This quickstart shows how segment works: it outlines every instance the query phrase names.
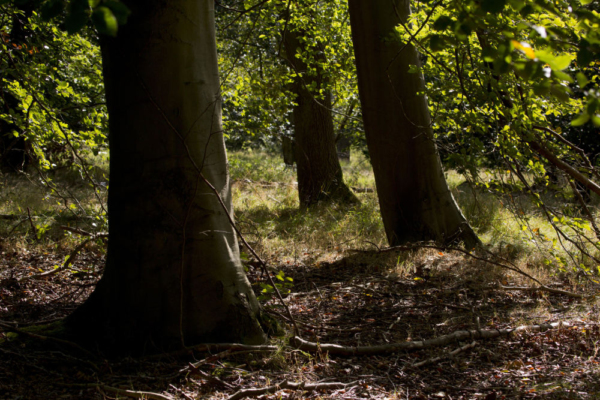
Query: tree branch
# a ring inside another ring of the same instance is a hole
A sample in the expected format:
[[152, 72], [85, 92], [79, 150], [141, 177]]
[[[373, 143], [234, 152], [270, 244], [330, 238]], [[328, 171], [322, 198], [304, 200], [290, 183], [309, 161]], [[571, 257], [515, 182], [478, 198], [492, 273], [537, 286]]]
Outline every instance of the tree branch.
[[453, 333], [435, 338], [419, 341], [413, 341], [370, 346], [345, 346], [334, 344], [311, 342], [295, 336], [290, 339], [290, 344], [300, 350], [314, 352], [320, 351], [331, 355], [350, 356], [378, 355], [399, 352], [411, 352], [436, 347], [467, 340], [486, 339], [491, 339], [503, 336], [508, 336], [513, 333], [527, 330], [544, 331], [561, 326], [564, 323], [548, 323], [550, 324], [530, 325], [521, 326], [511, 329], [471, 330], [456, 331]]

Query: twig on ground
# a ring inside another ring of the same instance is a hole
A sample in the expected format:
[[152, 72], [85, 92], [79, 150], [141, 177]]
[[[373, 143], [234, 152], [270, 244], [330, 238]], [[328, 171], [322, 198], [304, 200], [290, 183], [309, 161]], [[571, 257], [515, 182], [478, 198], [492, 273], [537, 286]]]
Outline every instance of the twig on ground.
[[592, 297], [590, 296], [585, 296], [567, 291], [553, 288], [543, 285], [539, 287], [525, 287], [505, 286], [499, 283], [498, 284], [498, 288], [509, 291], [545, 291], [551, 293], [560, 294], [565, 295], [570, 297], [583, 298]]
[[235, 394], [228, 398], [228, 400], [236, 400], [248, 397], [253, 397], [270, 393], [275, 393], [280, 390], [285, 389], [309, 391], [320, 390], [345, 389], [350, 386], [357, 384], [357, 381], [346, 383], [335, 382], [311, 383], [302, 382], [298, 383], [294, 383], [287, 381], [283, 381], [283, 382], [270, 386], [262, 388], [256, 388], [242, 389], [235, 393]]
[[412, 367], [418, 368], [429, 364], [436, 363], [446, 358], [452, 357], [462, 352], [472, 348], [476, 346], [478, 342], [474, 341], [471, 343], [456, 349], [450, 353], [437, 357], [429, 359], [413, 364]]
[[197, 374], [201, 375], [202, 377], [210, 382], [219, 384], [223, 387], [230, 389], [234, 389], [234, 386], [226, 382], [215, 376], [213, 376], [197, 368], [196, 368], [190, 363], [188, 367], [183, 371], [188, 371]]
[[217, 354], [212, 355], [195, 363], [189, 365], [185, 370], [192, 368], [197, 368], [203, 364], [216, 360], [226, 355], [239, 352], [274, 352], [278, 350], [278, 346], [260, 345], [225, 344], [217, 344], [213, 345], [202, 345], [194, 347], [193, 350], [206, 351], [224, 350]]
[[177, 387], [172, 384], [169, 384], [169, 387], [181, 395], [187, 400], [194, 400], [193, 398], [188, 395], [181, 389]]

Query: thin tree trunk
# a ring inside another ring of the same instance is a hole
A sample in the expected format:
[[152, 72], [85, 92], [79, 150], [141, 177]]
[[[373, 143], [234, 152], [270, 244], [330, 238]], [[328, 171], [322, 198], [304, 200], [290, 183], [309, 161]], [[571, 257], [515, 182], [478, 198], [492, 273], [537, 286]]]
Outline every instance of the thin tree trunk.
[[[292, 90], [296, 96], [293, 111], [294, 124], [295, 130], [294, 134], [299, 196], [301, 207], [306, 207], [322, 201], [332, 201], [340, 203], [355, 203], [359, 200], [344, 183], [342, 171], [337, 155], [331, 107], [331, 95], [325, 84], [322, 74], [317, 68], [316, 76], [309, 75], [307, 65], [295, 55], [301, 47], [297, 32], [289, 31], [285, 33], [284, 44], [287, 57], [296, 73], [300, 74], [292, 85]], [[324, 87], [326, 93], [322, 97], [314, 94]], [[312, 92], [308, 89], [312, 84], [317, 89]]]
[[368, 147], [374, 171], [383, 221], [390, 246], [409, 242], [431, 240], [444, 243], [462, 239], [468, 247], [478, 244], [478, 239], [466, 221], [451, 194], [444, 177], [436, 147], [433, 141], [430, 116], [426, 97], [419, 93], [424, 91], [423, 75], [409, 72], [409, 65], [420, 66], [417, 50], [411, 45], [406, 45], [398, 39], [394, 31], [401, 21], [406, 21], [410, 11], [408, 0], [349, 0], [349, 5], [361, 103]]
[[265, 337], [258, 321], [260, 309], [240, 263], [236, 237], [218, 200], [199, 177], [199, 170], [216, 187], [231, 212], [230, 184], [221, 125], [221, 110], [212, 0], [191, 0], [151, 1], [132, 0], [125, 2], [132, 12], [129, 22], [121, 27], [117, 39], [104, 38], [102, 45], [107, 104], [110, 118], [110, 181], [108, 207], [110, 227], [107, 260], [105, 272], [94, 293], [66, 322], [77, 335], [88, 335], [112, 351], [139, 352], [153, 347], [166, 348], [202, 342], [238, 342], [256, 344], [264, 341]]

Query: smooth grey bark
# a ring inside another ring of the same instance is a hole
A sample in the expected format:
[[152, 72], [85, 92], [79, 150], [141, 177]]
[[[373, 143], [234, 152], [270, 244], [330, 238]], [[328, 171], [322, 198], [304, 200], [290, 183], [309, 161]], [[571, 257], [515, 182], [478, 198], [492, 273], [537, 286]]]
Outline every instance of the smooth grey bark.
[[359, 92], [368, 147], [374, 171], [384, 227], [390, 246], [410, 242], [432, 240], [443, 243], [461, 240], [469, 247], [478, 243], [478, 239], [466, 221], [447, 186], [433, 137], [427, 99], [422, 93], [425, 89], [422, 74], [408, 72], [410, 65], [420, 66], [418, 54], [414, 47], [401, 42], [395, 32], [395, 28], [410, 15], [410, 0], [349, 0], [350, 17], [357, 69]]
[[236, 237], [225, 213], [214, 194], [200, 178], [198, 169], [216, 187], [231, 213], [230, 183], [221, 125], [221, 105], [212, 0], [131, 0], [125, 2], [132, 12], [129, 22], [121, 27], [117, 38], [104, 38], [102, 45], [107, 104], [110, 118], [110, 180], [108, 208], [110, 226], [107, 259], [104, 274], [92, 295], [67, 321], [67, 326], [78, 335], [87, 335], [113, 351], [139, 352], [154, 347], [163, 349], [203, 342], [237, 342], [256, 344], [266, 339], [258, 321], [260, 309], [241, 265]]
[[295, 151], [295, 160], [297, 164], [297, 173], [300, 207], [307, 207], [322, 201], [332, 201], [340, 203], [357, 203], [358, 199], [343, 181], [343, 174], [337, 155], [332, 114], [331, 95], [329, 90], [325, 89], [325, 95], [317, 100], [314, 94], [307, 88], [314, 84], [317, 91], [325, 87], [326, 83], [321, 72], [317, 69], [315, 74], [308, 74], [308, 67], [304, 61], [297, 57], [297, 51], [303, 47], [297, 33], [291, 30], [285, 33], [284, 46], [287, 58], [295, 72], [302, 76], [297, 76], [291, 87], [294, 94], [296, 104], [293, 108]]

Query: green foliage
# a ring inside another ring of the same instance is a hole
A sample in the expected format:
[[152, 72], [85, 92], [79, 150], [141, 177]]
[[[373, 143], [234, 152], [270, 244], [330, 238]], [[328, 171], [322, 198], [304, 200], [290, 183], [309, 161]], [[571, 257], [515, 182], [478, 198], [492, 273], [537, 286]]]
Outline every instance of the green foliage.
[[[558, 243], [591, 256], [599, 251], [599, 239], [591, 231], [583, 229], [577, 218], [589, 219], [590, 214], [573, 208], [572, 204], [552, 202], [539, 196], [540, 187], [534, 183], [545, 181], [548, 188], [550, 173], [557, 175], [551, 162], [537, 150], [541, 146], [589, 176], [595, 175], [590, 162], [564, 139], [584, 146], [590, 157], [598, 154], [600, 139], [592, 137], [600, 125], [599, 78], [600, 64], [599, 39], [600, 18], [598, 2], [526, 0], [491, 1], [455, 0], [448, 3], [423, 1], [415, 2], [412, 18], [397, 28], [397, 39], [416, 46], [422, 55], [422, 69], [412, 71], [424, 73], [427, 83], [427, 91], [434, 119], [434, 128], [442, 154], [448, 165], [467, 175], [470, 180], [486, 185], [491, 182], [480, 182], [480, 172], [484, 167], [511, 172], [523, 191], [529, 193], [541, 216], [546, 218], [560, 239]], [[574, 246], [580, 239], [588, 243], [584, 246]], [[541, 238], [534, 234], [528, 239], [537, 240]], [[573, 181], [573, 176], [567, 176], [566, 182]]]
[[[282, 296], [286, 296], [290, 293], [293, 286], [293, 278], [286, 276], [284, 271], [280, 270], [273, 277], [275, 286]], [[264, 301], [271, 299], [275, 295], [276, 291], [274, 287], [270, 283], [262, 282], [260, 284], [261, 289], [260, 294], [258, 297], [259, 300]]]
[[[90, 163], [91, 159], [100, 157], [107, 152], [107, 133], [108, 117], [104, 101], [104, 92], [100, 52], [93, 32], [87, 30], [77, 34], [69, 35], [50, 22], [46, 22], [35, 12], [5, 5], [1, 7], [4, 17], [0, 20], [1, 50], [5, 56], [0, 59], [0, 69], [3, 70], [0, 101], [0, 124], [7, 129], [3, 131], [3, 143], [9, 143], [19, 139], [23, 141], [26, 157], [39, 180], [50, 191], [49, 195], [65, 207], [67, 211], [97, 219], [103, 227], [106, 223], [103, 200], [100, 201], [100, 209], [86, 209], [72, 194], [72, 190], [57, 186], [51, 177], [60, 170], [72, 170], [85, 179], [96, 194], [97, 199], [104, 198], [109, 178]], [[39, 225], [38, 236], [43, 233], [45, 225]], [[5, 147], [1, 151], [8, 153], [11, 147]], [[41, 9], [47, 13], [53, 10]]]
[[[216, 7], [218, 28], [217, 30], [224, 105], [223, 123], [228, 147], [234, 149], [246, 147], [259, 147], [279, 142], [283, 136], [293, 136], [293, 123], [290, 112], [296, 97], [289, 89], [295, 79], [304, 80], [317, 101], [329, 90], [332, 94], [336, 133], [357, 139], [361, 129], [359, 108], [355, 106], [358, 99], [354, 68], [354, 61], [346, 2], [339, 0], [324, 2], [308, 0], [288, 3], [282, 0], [272, 0], [265, 2], [246, 2], [245, 6], [248, 11], [242, 15], [230, 13], [227, 8]], [[308, 71], [299, 74], [285, 57], [283, 36], [293, 31], [303, 45], [297, 56], [309, 66]], [[312, 79], [318, 75], [323, 84], [319, 86]], [[237, 4], [231, 1], [223, 1], [224, 6]]]

